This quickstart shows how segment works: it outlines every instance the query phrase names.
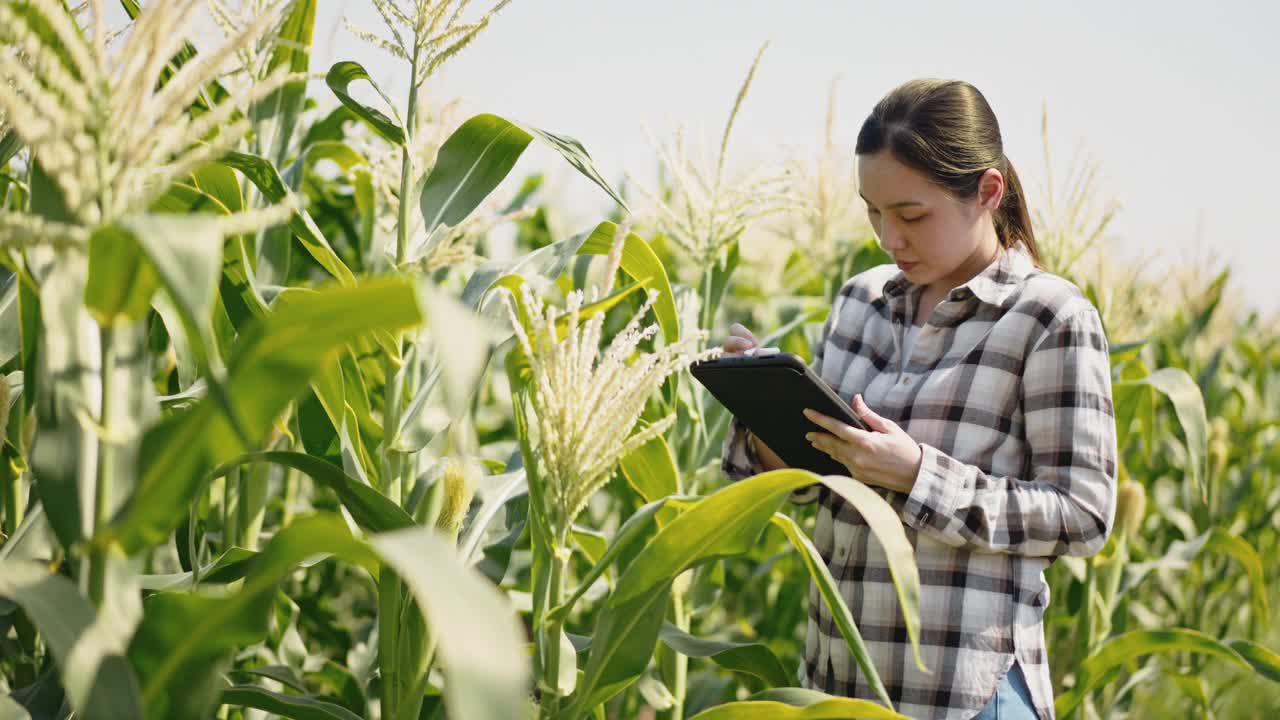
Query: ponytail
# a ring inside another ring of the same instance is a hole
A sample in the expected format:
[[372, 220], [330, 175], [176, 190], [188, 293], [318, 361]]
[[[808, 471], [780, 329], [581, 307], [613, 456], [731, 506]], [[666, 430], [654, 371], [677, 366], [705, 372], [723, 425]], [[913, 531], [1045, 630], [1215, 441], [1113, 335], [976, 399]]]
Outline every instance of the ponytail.
[[1037, 268], [1043, 268], [1021, 182], [1011, 162], [1002, 154], [1003, 165], [1002, 174], [1005, 180], [1005, 191], [999, 206], [994, 214], [993, 221], [1001, 246], [1007, 250], [1022, 242]]

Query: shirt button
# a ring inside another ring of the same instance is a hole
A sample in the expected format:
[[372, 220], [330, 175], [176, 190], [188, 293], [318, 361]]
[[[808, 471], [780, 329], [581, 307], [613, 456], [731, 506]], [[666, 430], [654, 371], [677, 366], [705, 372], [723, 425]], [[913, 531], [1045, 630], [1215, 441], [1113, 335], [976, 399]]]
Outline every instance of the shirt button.
[[911, 379], [909, 378], [911, 377], [906, 377], [904, 376], [901, 381], [901, 384], [905, 385], [910, 384]]

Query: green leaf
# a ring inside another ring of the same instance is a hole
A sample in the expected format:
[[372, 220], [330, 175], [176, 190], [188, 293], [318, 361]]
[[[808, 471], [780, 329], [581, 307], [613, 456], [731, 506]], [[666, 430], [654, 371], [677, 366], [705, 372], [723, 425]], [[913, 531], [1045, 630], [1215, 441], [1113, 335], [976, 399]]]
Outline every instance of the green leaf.
[[100, 623], [94, 608], [83, 598], [70, 580], [52, 573], [40, 563], [24, 561], [6, 561], [0, 564], [0, 597], [7, 597], [23, 608], [57, 661], [60, 679], [69, 701], [78, 716], [92, 720], [142, 717], [138, 683], [123, 655], [119, 634], [110, 628], [113, 619], [105, 616]]
[[[487, 197], [508, 174], [532, 139], [531, 135], [503, 118], [490, 114], [480, 114], [469, 119], [450, 135], [439, 149], [435, 163], [425, 180], [420, 195], [420, 207], [425, 223], [425, 231], [429, 238], [443, 238], [443, 233], [435, 235], [439, 226], [456, 227]], [[434, 244], [430, 239], [424, 255], [429, 254]]]
[[[468, 119], [443, 144], [422, 188], [420, 204], [428, 237], [432, 236], [440, 225], [455, 227], [471, 213], [507, 175], [534, 137], [548, 144], [592, 182], [603, 189], [623, 208], [627, 207], [621, 196], [612, 189], [596, 169], [586, 149], [573, 138], [517, 124], [493, 114], [481, 114]], [[428, 254], [444, 234], [440, 234], [430, 241], [423, 254]]]
[[1263, 564], [1259, 555], [1247, 541], [1221, 528], [1215, 528], [1209, 532], [1204, 545], [1205, 550], [1220, 552], [1237, 560], [1244, 569], [1249, 580], [1251, 610], [1254, 615], [1265, 627], [1269, 622], [1269, 612], [1266, 583]]
[[1199, 631], [1185, 628], [1175, 628], [1166, 630], [1136, 630], [1111, 638], [1092, 655], [1082, 662], [1076, 672], [1076, 683], [1058, 696], [1055, 702], [1055, 711], [1058, 716], [1068, 716], [1092, 691], [1115, 678], [1115, 672], [1131, 660], [1147, 654], [1184, 652], [1202, 654], [1228, 660], [1246, 669], [1254, 669], [1261, 674], [1274, 679], [1274, 666], [1263, 665], [1265, 669], [1258, 669], [1237, 650]]
[[689, 720], [849, 720], [853, 719], [886, 720], [907, 720], [907, 716], [899, 714], [867, 700], [831, 697], [820, 700], [806, 706], [798, 707], [779, 701], [753, 700], [733, 702], [716, 706], [695, 715]]
[[[1134, 407], [1134, 397], [1138, 392], [1150, 388], [1163, 394], [1171, 401], [1186, 440], [1192, 484], [1204, 495], [1207, 491], [1205, 484], [1208, 431], [1208, 424], [1203, 396], [1199, 387], [1187, 372], [1180, 368], [1167, 367], [1160, 369], [1141, 379], [1114, 383], [1115, 407]], [[1133, 417], [1132, 412], [1117, 417], [1117, 425], [1127, 428]], [[1148, 437], [1148, 445], [1155, 439]]]
[[203, 194], [217, 202], [223, 212], [228, 214], [242, 212], [245, 208], [240, 182], [233, 169], [227, 165], [220, 163], [207, 163], [194, 171], [191, 176], [192, 186]]
[[444, 700], [450, 717], [480, 720], [506, 720], [530, 715], [525, 691], [529, 682], [527, 658], [524, 649], [524, 630], [505, 596], [473, 570], [462, 568], [455, 557], [455, 548], [430, 529], [417, 527], [380, 534], [371, 539], [371, 545], [411, 590], [435, 638], [448, 686]]
[[6, 695], [0, 695], [0, 720], [32, 720], [28, 710], [11, 697]]
[[557, 607], [549, 609], [544, 622], [567, 616], [575, 603], [621, 554], [632, 546], [636, 541], [647, 536], [652, 521], [667, 502], [667, 498], [662, 498], [643, 506], [629, 516], [616, 533], [606, 549], [587, 574], [582, 578], [577, 589]]
[[1229, 643], [1232, 648], [1237, 652], [1261, 675], [1274, 682], [1280, 683], [1280, 654], [1254, 642], [1246, 640], [1236, 640]]
[[[291, 216], [289, 228], [302, 245], [321, 267], [344, 286], [355, 285], [355, 278], [351, 271], [335, 253], [320, 229], [305, 210], [300, 209]], [[271, 203], [280, 203], [290, 192], [273, 164], [264, 158], [240, 152], [228, 152], [221, 162], [242, 172], [263, 194]]]
[[212, 478], [222, 476], [238, 465], [260, 462], [272, 463], [296, 469], [311, 477], [315, 482], [334, 491], [357, 524], [369, 532], [381, 532], [413, 526], [413, 520], [402, 508], [368, 485], [360, 482], [345, 474], [342, 469], [322, 459], [302, 453], [279, 451], [269, 451], [245, 454], [221, 466], [211, 473]]
[[[202, 569], [199, 575], [199, 581], [206, 584], [229, 583], [241, 579], [246, 575], [258, 553], [238, 547], [230, 547], [222, 555]], [[167, 591], [190, 590], [196, 575], [192, 572], [144, 575], [140, 579], [141, 589], [152, 591]]]
[[41, 390], [42, 361], [39, 351], [42, 329], [39, 289], [35, 286], [29, 274], [22, 273], [18, 275], [18, 311], [21, 342], [20, 359], [24, 373], [22, 399], [22, 409], [25, 416], [30, 413]]
[[[293, 0], [289, 13], [284, 19], [276, 35], [275, 46], [266, 71], [271, 72], [286, 66], [290, 73], [300, 75], [308, 72], [316, 9], [316, 0]], [[257, 123], [268, 120], [276, 120], [272, 141], [272, 157], [282, 163], [305, 99], [306, 83], [305, 77], [288, 82], [254, 105], [250, 112], [251, 118]]]
[[10, 159], [16, 155], [22, 147], [22, 142], [16, 132], [11, 130], [0, 136], [0, 168], [8, 163]]
[[317, 554], [334, 554], [376, 573], [378, 561], [366, 544], [353, 538], [340, 520], [329, 515], [301, 518], [275, 535], [256, 561], [239, 592], [227, 597], [181, 593], [157, 593], [146, 599], [144, 618], [129, 647], [129, 659], [143, 682], [143, 697], [147, 717], [182, 718], [206, 718], [223, 687], [218, 672], [235, 650], [261, 641], [266, 634], [276, 586], [301, 562]]
[[252, 708], [265, 711], [281, 717], [290, 718], [294, 720], [360, 720], [359, 716], [339, 705], [304, 696], [273, 692], [255, 685], [235, 685], [226, 688], [221, 695], [221, 704], [225, 705]]
[[918, 603], [918, 576], [914, 591], [910, 588], [914, 567], [910, 547], [897, 516], [883, 499], [861, 483], [838, 476], [820, 477], [804, 470], [785, 469], [762, 473], [727, 486], [702, 499], [664, 528], [634, 560], [623, 575], [609, 601], [610, 607], [616, 607], [656, 585], [703, 561], [743, 553], [751, 549], [774, 513], [792, 490], [819, 482], [826, 484], [856, 507], [875, 517], [872, 527], [890, 555], [891, 566], [896, 564], [901, 576], [895, 575], [895, 582], [909, 587], [899, 592], [910, 619], [912, 603]]
[[[421, 322], [416, 286], [405, 279], [375, 281], [355, 288], [335, 288], [314, 292], [284, 305], [243, 331], [228, 364], [226, 387], [237, 418], [254, 444], [266, 436], [275, 420], [343, 345], [376, 330], [399, 330]], [[181, 519], [171, 509], [185, 506], [202, 487], [210, 470], [251, 449], [243, 446], [220, 407], [205, 397], [189, 410], [174, 414], [147, 432], [142, 444], [139, 488], [100, 540], [118, 540], [131, 555], [165, 539]]]
[[[212, 323], [222, 262], [222, 236], [213, 220], [198, 216], [142, 215], [123, 218], [119, 224], [119, 231], [107, 236], [104, 240], [125, 245], [136, 244], [149, 263], [181, 317], [199, 365], [207, 375], [212, 367], [216, 375], [221, 369]], [[107, 278], [106, 283], [129, 281], [127, 277]], [[90, 267], [90, 283], [94, 277], [94, 269]]]
[[870, 487], [852, 478], [841, 476], [823, 476], [821, 482], [844, 499], [867, 522], [886, 557], [900, 605], [917, 667], [924, 672], [930, 672], [922, 660], [919, 647], [920, 619], [920, 584], [914, 549], [906, 535], [898, 514], [888, 502]]
[[[642, 550], [620, 578], [607, 606], [617, 608], [661, 583], [668, 583], [684, 570], [710, 559], [748, 552], [790, 492], [819, 480], [848, 501], [868, 522], [887, 555], [918, 666], [924, 668], [919, 653], [919, 582], [913, 551], [895, 511], [884, 499], [862, 483], [842, 476], [819, 477], [807, 471], [786, 469], [761, 473], [728, 486], [699, 501], [661, 530]], [[835, 611], [841, 629], [874, 686], [880, 685], [850, 618]], [[791, 540], [802, 540], [802, 557], [812, 570], [813, 554], [800, 536]], [[881, 685], [878, 693], [889, 706], [888, 696]], [[791, 535], [794, 529], [783, 523], [781, 527]]]
[[[634, 233], [629, 233], [625, 239], [620, 266], [623, 271], [646, 286], [660, 291], [653, 307], [664, 336], [668, 342], [674, 342], [680, 338], [679, 324], [674, 296], [665, 267], [644, 239]], [[580, 255], [609, 255], [617, 230], [616, 223], [606, 221], [599, 224], [576, 251]]]
[[723, 668], [755, 676], [770, 686], [786, 686], [791, 680], [781, 661], [766, 644], [758, 642], [732, 642], [699, 638], [693, 636], [670, 623], [664, 623], [659, 637], [664, 644], [683, 655], [693, 658], [708, 658]]
[[[869, 652], [836, 581], [817, 549], [794, 521], [785, 515], [775, 514], [771, 521], [782, 530], [800, 553], [803, 562], [828, 608], [835, 624], [847, 644], [852, 655], [875, 694], [891, 707], [891, 699], [871, 660]], [[918, 650], [915, 657], [919, 663]]]
[[563, 158], [590, 180], [602, 189], [622, 208], [630, 212], [629, 208], [623, 199], [607, 182], [599, 173], [586, 149], [577, 139], [528, 126], [524, 126], [525, 130], [541, 140], [560, 153]]
[[399, 146], [405, 146], [405, 133], [398, 123], [376, 109], [365, 105], [349, 94], [349, 85], [358, 80], [366, 80], [390, 107], [391, 101], [377, 86], [364, 68], [358, 63], [351, 61], [341, 61], [332, 66], [326, 76], [326, 83], [341, 103], [378, 134], [388, 141]]
[[[38, 311], [30, 336], [39, 338], [38, 366], [26, 365], [27, 369], [37, 368], [35, 386], [23, 392], [24, 396], [34, 395], [37, 430], [30, 457], [35, 482], [34, 487], [47, 513], [49, 523], [64, 548], [72, 548], [92, 531], [95, 492], [93, 459], [96, 436], [80, 421], [80, 417], [93, 417], [99, 394], [95, 380], [100, 366], [99, 342], [92, 319], [84, 307], [85, 267], [82, 263], [53, 263], [40, 281], [39, 302], [29, 306]], [[24, 355], [28, 334], [24, 330]], [[33, 259], [42, 253], [32, 252]]]
[[634, 682], [644, 673], [652, 657], [666, 611], [672, 583], [667, 582], [657, 586], [649, 588], [622, 605], [606, 608], [601, 614], [594, 633], [586, 666], [569, 709], [557, 716], [557, 720], [575, 720], [592, 708], [605, 702]]
[[678, 473], [671, 450], [664, 437], [658, 436], [621, 458], [620, 467], [629, 484], [649, 503], [661, 498], [679, 493], [679, 480]]
[[479, 547], [490, 524], [496, 516], [498, 511], [510, 500], [520, 494], [527, 492], [528, 486], [526, 472], [522, 469], [501, 475], [491, 476], [490, 481], [502, 483], [492, 492], [481, 492], [482, 501], [480, 508], [476, 511], [463, 539], [458, 543], [459, 557], [464, 564], [470, 566], [475, 552]]

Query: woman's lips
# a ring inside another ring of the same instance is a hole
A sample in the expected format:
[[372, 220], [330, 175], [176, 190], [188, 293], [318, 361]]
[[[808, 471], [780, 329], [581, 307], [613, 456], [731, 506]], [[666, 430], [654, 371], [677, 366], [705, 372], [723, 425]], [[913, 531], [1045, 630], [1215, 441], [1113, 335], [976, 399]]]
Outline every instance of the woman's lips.
[[898, 267], [903, 270], [909, 270], [916, 266], [919, 262], [907, 262], [899, 260], [897, 263]]

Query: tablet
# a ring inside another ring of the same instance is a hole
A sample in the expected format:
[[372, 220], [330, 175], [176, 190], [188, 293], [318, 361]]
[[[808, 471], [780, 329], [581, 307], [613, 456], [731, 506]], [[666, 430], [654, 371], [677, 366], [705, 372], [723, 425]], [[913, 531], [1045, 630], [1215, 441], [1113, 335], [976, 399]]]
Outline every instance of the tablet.
[[803, 409], [810, 408], [863, 430], [869, 430], [848, 405], [797, 355], [788, 352], [762, 356], [729, 356], [693, 363], [690, 367], [691, 374], [733, 415], [791, 467], [808, 470], [821, 475], [848, 475], [848, 468], [813, 446], [804, 436], [810, 432], [828, 432], [804, 416]]

